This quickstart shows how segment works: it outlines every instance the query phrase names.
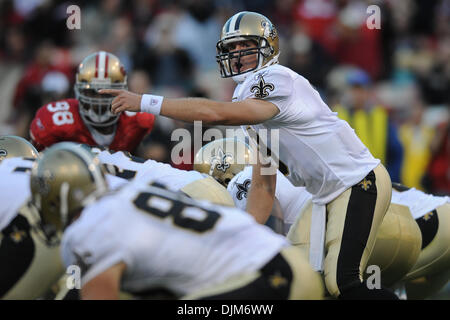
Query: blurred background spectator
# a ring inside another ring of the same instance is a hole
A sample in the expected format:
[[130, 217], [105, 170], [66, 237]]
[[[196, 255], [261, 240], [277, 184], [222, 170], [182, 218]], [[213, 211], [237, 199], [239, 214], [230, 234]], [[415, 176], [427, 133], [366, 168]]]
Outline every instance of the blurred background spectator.
[[381, 104], [373, 92], [372, 81], [368, 73], [360, 69], [355, 69], [348, 72], [347, 77], [347, 88], [342, 90], [340, 102], [338, 105], [331, 106], [334, 111], [338, 112], [338, 116], [349, 123], [361, 140], [369, 149], [376, 158], [380, 159], [387, 169], [393, 182], [401, 182], [400, 176], [403, 157], [403, 149], [399, 140], [397, 127], [389, 113], [386, 107]]
[[[167, 0], [99, 0], [95, 1], [31, 0], [2, 0], [0, 6], [0, 134], [17, 134], [28, 138], [29, 121], [39, 107], [51, 99], [73, 97], [74, 76], [77, 66], [86, 55], [98, 50], [106, 50], [118, 56], [127, 70], [130, 90], [142, 93], [148, 92], [172, 97], [203, 96], [221, 100], [230, 100], [234, 87], [234, 81], [220, 78], [215, 58], [215, 46], [224, 23], [231, 15], [241, 10], [257, 11], [269, 17], [278, 28], [281, 50], [280, 61], [308, 79], [332, 109], [338, 111], [340, 117], [347, 119], [370, 150], [386, 164], [393, 180], [436, 194], [450, 194], [449, 152], [450, 62], [450, 0], [370, 0]], [[158, 117], [152, 134], [145, 139], [139, 149], [139, 155], [173, 164], [170, 151], [179, 141], [171, 141], [173, 131], [178, 128], [193, 132], [193, 125]], [[69, 30], [66, 26], [67, 6], [77, 4], [81, 10], [81, 30]], [[381, 29], [369, 29], [366, 24], [369, 4], [380, 7]], [[190, 168], [189, 164], [183, 163], [179, 167]], [[196, 150], [191, 149], [191, 159]]]

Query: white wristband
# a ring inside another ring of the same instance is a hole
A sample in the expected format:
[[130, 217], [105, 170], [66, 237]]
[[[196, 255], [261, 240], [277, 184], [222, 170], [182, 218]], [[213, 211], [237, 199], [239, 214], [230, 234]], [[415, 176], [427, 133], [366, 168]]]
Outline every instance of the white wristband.
[[155, 115], [159, 115], [161, 110], [162, 102], [164, 97], [163, 96], [159, 96], [147, 94], [143, 94], [141, 100], [141, 111], [143, 112], [150, 113]]

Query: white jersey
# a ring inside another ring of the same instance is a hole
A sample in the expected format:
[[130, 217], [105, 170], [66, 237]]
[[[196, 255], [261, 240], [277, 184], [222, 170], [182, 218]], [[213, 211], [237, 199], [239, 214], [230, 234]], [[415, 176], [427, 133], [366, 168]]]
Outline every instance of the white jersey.
[[168, 164], [159, 162], [149, 159], [143, 162], [144, 159], [133, 157], [122, 151], [111, 153], [106, 150], [98, 152], [98, 158], [103, 164], [115, 166], [116, 174], [120, 177], [128, 179], [134, 178], [139, 179], [143, 178], [149, 181], [153, 180], [163, 184], [173, 191], [178, 191], [187, 185], [197, 180], [203, 179], [207, 176], [196, 171], [189, 171], [177, 169]]
[[313, 202], [319, 204], [327, 204], [347, 189], [360, 181], [381, 162], [372, 156], [366, 146], [362, 143], [348, 123], [338, 118], [322, 100], [319, 94], [306, 79], [286, 67], [276, 64], [262, 69], [249, 75], [242, 83], [238, 84], [234, 92], [233, 101], [240, 101], [250, 98], [258, 98], [266, 100], [276, 105], [280, 112], [273, 118], [260, 124], [251, 126], [263, 137], [261, 129], [267, 129], [267, 136], [268, 146], [275, 152], [275, 141], [271, 141], [271, 130], [279, 129], [279, 158], [289, 169], [288, 179], [296, 186], [304, 186], [313, 196]]
[[[134, 180], [117, 192], [103, 197], [97, 202], [85, 208], [80, 217], [66, 229], [61, 243], [63, 260], [66, 266], [79, 265], [82, 272], [82, 285], [116, 264], [122, 261], [127, 265], [121, 281], [122, 290], [133, 293], [159, 288], [164, 288], [180, 296], [220, 283], [237, 274], [256, 271], [264, 265], [284, 247], [288, 245], [287, 239], [271, 231], [268, 227], [258, 224], [250, 215], [235, 208], [222, 207], [203, 202], [196, 201], [167, 190], [151, 187], [142, 180]], [[182, 203], [176, 199], [183, 199]]]
[[0, 162], [0, 203], [2, 204], [0, 207], [0, 230], [6, 227], [13, 219], [17, 214], [21, 206], [27, 201], [31, 194], [29, 186], [30, 184], [30, 171], [35, 160], [31, 158], [7, 158]]
[[[290, 226], [295, 222], [296, 218], [302, 211], [304, 207], [313, 196], [303, 187], [295, 187], [282, 173], [278, 171], [277, 176], [275, 195], [276, 199], [279, 201], [283, 216], [285, 235], [289, 230]], [[252, 166], [248, 166], [242, 171], [235, 175], [228, 185], [227, 189], [232, 197], [236, 207], [245, 211], [247, 206], [248, 192], [250, 188], [252, 177]]]
[[446, 203], [450, 203], [450, 197], [446, 196], [436, 196], [429, 194], [423, 192], [414, 188], [409, 189], [405, 191], [399, 191], [392, 188], [392, 197], [391, 202], [393, 203], [408, 206], [414, 219], [418, 219], [422, 217], [428, 213], [434, 210], [438, 207]]

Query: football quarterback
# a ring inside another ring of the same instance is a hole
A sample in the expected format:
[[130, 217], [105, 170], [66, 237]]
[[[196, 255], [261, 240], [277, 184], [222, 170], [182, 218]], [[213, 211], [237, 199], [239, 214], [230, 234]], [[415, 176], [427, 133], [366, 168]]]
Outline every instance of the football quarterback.
[[87, 56], [78, 67], [74, 89], [76, 99], [66, 99], [49, 103], [41, 107], [37, 112], [30, 126], [30, 135], [34, 144], [39, 151], [57, 142], [68, 141], [85, 143], [91, 145], [100, 145], [109, 147], [116, 150], [134, 151], [144, 137], [150, 132], [154, 122], [154, 116], [149, 114], [128, 112], [118, 115], [112, 114], [110, 110], [112, 98], [98, 93], [98, 89], [113, 88], [127, 88], [127, 76], [124, 67], [116, 56], [108, 52], [100, 51]]
[[244, 130], [250, 129], [258, 134], [265, 131], [268, 137], [267, 146], [273, 150], [280, 150], [270, 154], [286, 167], [287, 178], [296, 186], [304, 186], [312, 195], [313, 208], [310, 262], [315, 270], [324, 271], [327, 289], [332, 295], [341, 299], [398, 299], [390, 289], [371, 290], [362, 282], [361, 272], [366, 266], [375, 242], [377, 231], [390, 204], [392, 186], [389, 175], [379, 159], [375, 159], [347, 122], [338, 118], [323, 101], [318, 93], [304, 77], [278, 63], [279, 49], [277, 30], [270, 20], [258, 13], [244, 11], [234, 15], [224, 24], [217, 48], [217, 59], [221, 76], [233, 78], [237, 83], [231, 103], [198, 98], [172, 99], [155, 95], [133, 93], [126, 90], [101, 90], [100, 93], [117, 96], [112, 103], [112, 110], [115, 114], [125, 111], [142, 111], [184, 121], [203, 121], [209, 124], [222, 125], [243, 125]]

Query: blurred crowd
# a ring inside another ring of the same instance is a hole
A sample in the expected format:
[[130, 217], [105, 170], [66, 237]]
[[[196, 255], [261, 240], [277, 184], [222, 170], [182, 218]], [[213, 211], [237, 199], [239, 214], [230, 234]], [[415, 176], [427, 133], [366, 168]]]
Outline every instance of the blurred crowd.
[[[266, 15], [277, 27], [280, 38], [280, 62], [307, 78], [317, 89], [327, 104], [352, 126], [374, 155], [382, 160], [387, 167], [393, 181], [438, 195], [450, 195], [449, 141], [450, 93], [450, 0], [370, 0], [130, 0], [68, 1], [46, 0], [1, 0], [0, 6], [0, 134], [14, 134], [29, 138], [28, 128], [36, 110], [47, 102], [74, 96], [73, 87], [76, 68], [83, 58], [96, 50], [105, 50], [118, 56], [128, 72], [128, 87], [132, 92], [151, 93], [171, 97], [202, 96], [220, 100], [230, 100], [234, 87], [233, 80], [220, 78], [215, 58], [216, 46], [224, 22], [237, 11], [255, 11]], [[171, 134], [176, 127], [193, 130], [192, 125], [158, 117], [154, 129], [137, 150], [137, 155], [171, 163], [171, 148], [179, 141], [171, 141]], [[70, 30], [66, 24], [68, 6], [77, 4], [81, 10], [81, 28]], [[380, 7], [380, 29], [368, 29], [366, 22], [372, 13], [366, 10], [371, 4]]]

